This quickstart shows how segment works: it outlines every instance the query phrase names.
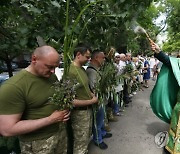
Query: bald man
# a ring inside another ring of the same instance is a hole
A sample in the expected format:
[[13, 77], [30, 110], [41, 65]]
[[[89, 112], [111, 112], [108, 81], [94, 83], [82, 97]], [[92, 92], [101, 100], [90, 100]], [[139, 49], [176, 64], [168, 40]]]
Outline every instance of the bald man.
[[63, 111], [58, 111], [57, 107], [54, 103], [49, 101], [49, 97], [53, 95], [54, 91], [53, 84], [57, 79], [54, 73], [56, 68], [59, 64], [59, 55], [55, 49], [49, 46], [43, 46], [36, 49], [33, 53], [31, 59], [31, 64], [27, 68], [22, 70], [3, 84], [0, 89], [0, 135], [5, 136], [19, 136], [21, 151], [21, 153], [51, 154], [58, 153], [60, 154], [60, 150], [57, 148], [63, 148], [60, 146], [62, 139], [60, 142], [59, 135], [60, 137], [59, 123], [67, 121], [69, 118], [69, 112], [65, 110]]

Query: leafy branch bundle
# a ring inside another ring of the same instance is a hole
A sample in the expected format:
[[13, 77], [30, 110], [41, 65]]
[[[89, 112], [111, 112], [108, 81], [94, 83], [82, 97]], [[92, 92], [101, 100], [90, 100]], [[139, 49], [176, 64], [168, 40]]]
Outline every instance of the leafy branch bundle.
[[51, 98], [50, 96], [50, 100], [57, 105], [59, 110], [69, 110], [73, 108], [73, 103], [72, 103], [75, 98], [76, 93], [76, 89], [77, 81], [75, 79], [71, 79], [68, 77], [63, 77], [60, 81], [56, 81], [53, 86], [55, 88], [55, 92]]
[[129, 73], [130, 75], [133, 71], [133, 66], [131, 64], [127, 64], [124, 68], [124, 73]]
[[107, 62], [107, 64], [106, 62], [100, 71], [101, 71], [101, 77], [99, 81], [100, 82], [97, 82], [95, 89], [95, 93], [98, 94], [98, 99], [99, 97], [103, 97], [107, 95], [108, 95], [109, 92], [112, 91], [110, 92], [114, 91], [115, 85], [116, 87], [118, 82], [117, 82], [120, 78], [120, 77], [117, 72], [118, 72], [118, 71], [114, 64], [110, 62]]
[[139, 71], [138, 70], [134, 70], [132, 65], [130, 64], [129, 64], [125, 66], [124, 69], [123, 78], [126, 79], [131, 80], [132, 79], [139, 74]]
[[137, 65], [136, 64], [136, 69], [139, 70], [142, 68], [142, 65], [139, 61]]
[[16, 153], [20, 153], [20, 149], [18, 137], [15, 136], [11, 137], [6, 137], [0, 136], [0, 154], [1, 152], [4, 153], [2, 152], [7, 153], [12, 153], [10, 152], [14, 153], [12, 152]]
[[127, 64], [124, 68], [124, 69], [123, 73], [124, 71], [123, 76], [125, 79], [130, 79], [132, 76], [133, 70], [133, 66], [131, 64]]

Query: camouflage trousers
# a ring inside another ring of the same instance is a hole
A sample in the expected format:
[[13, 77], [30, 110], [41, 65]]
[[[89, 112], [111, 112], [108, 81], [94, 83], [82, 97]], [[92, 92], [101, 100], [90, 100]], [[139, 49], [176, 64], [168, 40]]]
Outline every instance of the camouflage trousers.
[[24, 142], [20, 141], [21, 154], [67, 154], [67, 136], [66, 127], [64, 123], [60, 123], [60, 127], [59, 132], [58, 132], [52, 136], [46, 139], [44, 139], [33, 141]]
[[90, 109], [86, 109], [88, 110], [73, 110], [71, 113], [72, 127], [73, 131], [74, 143], [73, 150], [73, 154], [87, 154], [88, 152], [88, 145], [90, 141], [90, 139], [92, 132], [92, 110]]

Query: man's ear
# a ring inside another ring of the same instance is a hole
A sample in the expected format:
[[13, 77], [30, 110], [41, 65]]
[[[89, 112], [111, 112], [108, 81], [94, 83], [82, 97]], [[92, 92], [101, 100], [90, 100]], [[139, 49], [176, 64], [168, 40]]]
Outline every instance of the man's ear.
[[33, 54], [31, 58], [31, 62], [34, 63], [36, 63], [37, 59], [37, 56]]
[[80, 52], [77, 52], [76, 57], [78, 57], [82, 55]]

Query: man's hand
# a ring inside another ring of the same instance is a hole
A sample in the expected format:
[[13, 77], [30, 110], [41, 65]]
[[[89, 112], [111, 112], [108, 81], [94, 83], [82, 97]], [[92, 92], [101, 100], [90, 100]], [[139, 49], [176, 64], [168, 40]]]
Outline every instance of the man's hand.
[[160, 47], [156, 44], [152, 42], [151, 43], [151, 48], [155, 53], [159, 53], [161, 51]]
[[54, 123], [61, 122], [67, 122], [65, 121], [69, 120], [70, 112], [67, 110], [63, 110], [65, 111], [54, 111], [50, 116], [39, 119], [29, 120], [21, 120], [22, 114], [4, 115], [0, 115], [0, 134], [4, 136], [14, 136], [28, 133], [39, 129], [46, 126], [50, 125]]
[[92, 104], [98, 103], [98, 98], [95, 96], [93, 96], [91, 100], [92, 102]]
[[64, 122], [68, 120], [69, 120], [70, 112], [68, 110], [64, 110], [62, 111], [54, 111], [49, 117], [51, 122], [53, 123], [60, 122]]

